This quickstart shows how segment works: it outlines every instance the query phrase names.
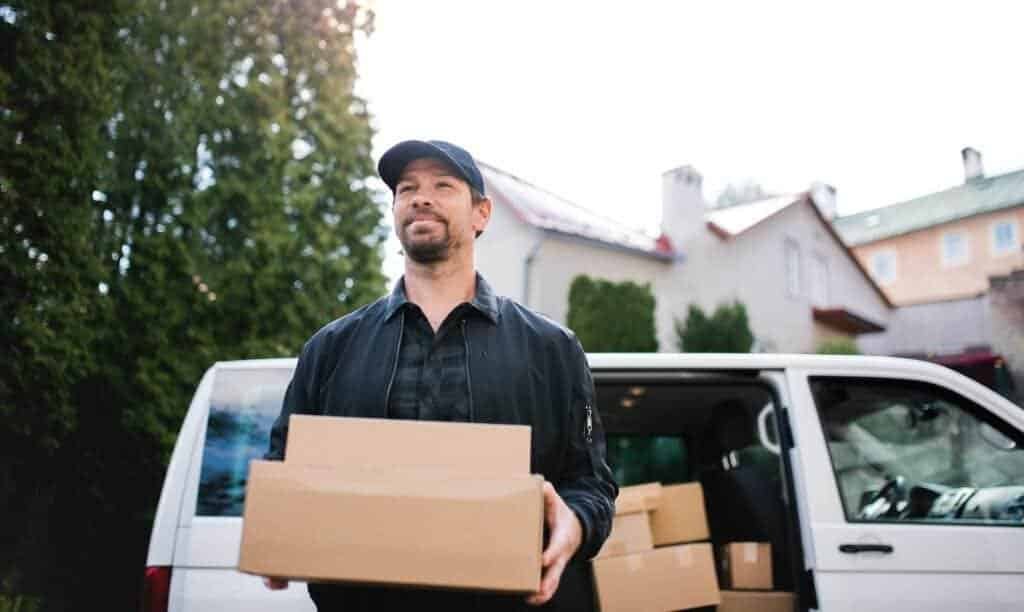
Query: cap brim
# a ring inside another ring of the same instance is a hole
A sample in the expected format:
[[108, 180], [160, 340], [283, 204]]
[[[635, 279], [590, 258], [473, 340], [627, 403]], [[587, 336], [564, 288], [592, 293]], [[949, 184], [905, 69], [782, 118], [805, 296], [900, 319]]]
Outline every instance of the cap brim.
[[409, 140], [398, 143], [385, 152], [378, 164], [378, 174], [388, 187], [394, 192], [403, 170], [413, 160], [424, 158], [434, 158], [442, 160], [452, 167], [465, 182], [472, 184], [472, 182], [458, 162], [442, 149], [428, 142], [416, 140]]

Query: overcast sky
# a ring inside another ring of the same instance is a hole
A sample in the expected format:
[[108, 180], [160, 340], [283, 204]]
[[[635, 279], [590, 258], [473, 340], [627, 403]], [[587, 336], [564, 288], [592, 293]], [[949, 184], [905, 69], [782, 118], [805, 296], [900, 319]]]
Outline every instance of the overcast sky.
[[377, 0], [376, 32], [360, 45], [358, 93], [368, 100], [376, 128], [375, 155], [406, 138], [441, 138], [463, 146], [478, 158], [582, 205], [633, 226], [656, 231], [661, 215], [660, 175], [667, 169], [690, 163], [705, 176], [705, 196], [711, 201], [730, 180], [752, 179], [775, 192], [800, 191], [817, 179], [836, 186], [841, 215], [881, 206], [954, 185], [964, 180], [959, 150], [970, 145], [982, 151], [986, 175], [1024, 168], [1024, 46], [1021, 42], [1024, 4], [1012, 2], [643, 2], [417, 1]]

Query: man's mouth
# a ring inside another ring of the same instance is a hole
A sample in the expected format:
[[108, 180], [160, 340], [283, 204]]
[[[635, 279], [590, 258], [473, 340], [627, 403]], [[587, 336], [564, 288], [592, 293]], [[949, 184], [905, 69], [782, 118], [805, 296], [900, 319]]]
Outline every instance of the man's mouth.
[[443, 219], [435, 215], [418, 215], [409, 219], [405, 222], [405, 226], [407, 227], [417, 222], [430, 221], [438, 223], [444, 223]]

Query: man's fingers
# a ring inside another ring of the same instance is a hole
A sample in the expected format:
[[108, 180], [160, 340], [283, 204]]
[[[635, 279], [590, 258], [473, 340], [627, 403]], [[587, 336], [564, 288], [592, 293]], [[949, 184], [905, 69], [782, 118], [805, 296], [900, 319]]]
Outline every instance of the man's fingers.
[[542, 605], [550, 600], [557, 590], [560, 582], [560, 578], [564, 570], [566, 564], [564, 559], [560, 559], [544, 572], [538, 592], [532, 595], [527, 598], [527, 603], [531, 605]]
[[263, 580], [264, 584], [268, 589], [273, 590], [280, 590], [288, 588], [289, 583], [287, 580], [265, 577]]
[[549, 528], [553, 528], [557, 519], [558, 501], [558, 497], [553, 485], [549, 482], [545, 481], [543, 487], [543, 494], [545, 518], [547, 524]]
[[564, 528], [560, 526], [551, 530], [547, 548], [543, 551], [542, 558], [542, 566], [545, 568], [549, 567], [559, 556], [561, 556], [566, 545], [567, 534]]

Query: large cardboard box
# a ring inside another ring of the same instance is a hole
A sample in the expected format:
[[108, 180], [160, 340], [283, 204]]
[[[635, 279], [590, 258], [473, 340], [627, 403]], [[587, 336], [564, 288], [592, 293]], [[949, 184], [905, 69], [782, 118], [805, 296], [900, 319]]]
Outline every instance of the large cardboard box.
[[721, 593], [721, 603], [718, 608], [718, 612], [795, 612], [795, 598], [792, 593], [784, 592], [731, 591], [730, 591], [725, 589]]
[[662, 486], [659, 482], [626, 486], [620, 488], [615, 504], [617, 514], [625, 514], [646, 511], [651, 511], [657, 508], [661, 502]]
[[773, 589], [773, 572], [771, 548], [770, 543], [758, 542], [736, 542], [723, 545], [720, 550], [721, 575], [723, 587], [734, 589], [769, 590]]
[[593, 562], [594, 574], [601, 612], [629, 611], [634, 612], [679, 610], [720, 604], [720, 599], [711, 546], [708, 542], [660, 548], [640, 553], [597, 559]]
[[649, 519], [649, 513], [642, 511], [625, 514], [618, 514], [614, 517], [611, 531], [603, 546], [595, 558], [614, 556], [628, 554], [650, 550], [654, 548]]
[[651, 525], [654, 544], [658, 546], [706, 540], [710, 537], [704, 502], [703, 490], [699, 482], [661, 486], [660, 504], [651, 512]]
[[[542, 477], [529, 475], [529, 427], [438, 423], [303, 416], [291, 418], [285, 462], [252, 461], [245, 505], [239, 570], [253, 574], [305, 580], [354, 582], [526, 593], [539, 589], [543, 532]], [[488, 451], [476, 455], [482, 443]]]

